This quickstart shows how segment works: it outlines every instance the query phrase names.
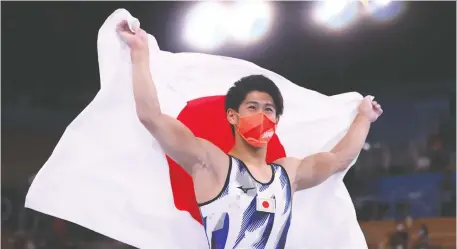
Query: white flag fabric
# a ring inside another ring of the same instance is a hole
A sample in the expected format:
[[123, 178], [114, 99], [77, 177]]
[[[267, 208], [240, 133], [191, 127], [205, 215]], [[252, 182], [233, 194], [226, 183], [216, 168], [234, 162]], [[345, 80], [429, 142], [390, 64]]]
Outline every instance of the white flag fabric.
[[[26, 207], [75, 223], [104, 235], [142, 249], [201, 249], [207, 249], [208, 245], [203, 226], [185, 211], [178, 210], [174, 203], [168, 163], [165, 154], [155, 140], [137, 119], [133, 97], [129, 49], [116, 33], [116, 24], [126, 19], [132, 27], [140, 23], [125, 10], [119, 8], [108, 18], [100, 29], [98, 36], [98, 52], [101, 88], [95, 98], [68, 127], [48, 160], [36, 176], [26, 197]], [[304, 157], [313, 153], [330, 150], [347, 131], [357, 112], [357, 107], [363, 97], [357, 93], [348, 93], [330, 97], [298, 86], [279, 75], [243, 60], [196, 53], [173, 53], [161, 51], [154, 37], [149, 35], [151, 70], [157, 89], [162, 111], [176, 118], [189, 101], [207, 96], [224, 95], [233, 83], [243, 77], [254, 74], [262, 74], [274, 81], [283, 94], [285, 110], [278, 127], [277, 132], [287, 156]], [[333, 176], [319, 186], [295, 194], [293, 204], [293, 214], [286, 247], [296, 249], [367, 249], [365, 240], [357, 221], [354, 206], [342, 180], [346, 171]]]

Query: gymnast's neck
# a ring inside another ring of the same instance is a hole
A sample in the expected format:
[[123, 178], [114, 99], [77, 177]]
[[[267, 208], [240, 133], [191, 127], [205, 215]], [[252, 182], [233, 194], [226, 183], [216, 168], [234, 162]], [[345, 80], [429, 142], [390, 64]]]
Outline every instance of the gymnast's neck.
[[238, 135], [240, 134], [235, 134], [235, 142], [234, 147], [230, 150], [229, 155], [233, 156], [241, 160], [247, 165], [254, 167], [263, 167], [267, 165], [266, 160], [267, 146], [259, 147], [254, 147], [246, 142], [243, 138]]

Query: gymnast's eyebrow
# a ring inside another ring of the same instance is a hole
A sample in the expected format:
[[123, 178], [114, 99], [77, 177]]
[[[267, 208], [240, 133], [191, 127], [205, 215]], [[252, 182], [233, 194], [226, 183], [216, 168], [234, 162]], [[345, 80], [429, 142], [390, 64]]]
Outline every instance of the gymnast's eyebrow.
[[[276, 108], [274, 104], [268, 101], [263, 101], [265, 106], [267, 106], [272, 107], [276, 109]], [[253, 104], [258, 105], [263, 104], [258, 101], [249, 101], [247, 102], [245, 103], [248, 104]]]

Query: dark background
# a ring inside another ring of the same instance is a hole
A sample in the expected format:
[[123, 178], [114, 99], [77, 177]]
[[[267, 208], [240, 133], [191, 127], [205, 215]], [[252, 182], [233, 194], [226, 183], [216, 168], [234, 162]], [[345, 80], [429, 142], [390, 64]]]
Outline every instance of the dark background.
[[[367, 18], [361, 20], [341, 33], [331, 33], [310, 21], [313, 2], [275, 2], [275, 18], [270, 33], [258, 43], [246, 46], [231, 43], [215, 53], [249, 60], [285, 76], [298, 84], [328, 94], [334, 94], [352, 90], [363, 92], [380, 91], [390, 87], [415, 88], [426, 85], [432, 85], [452, 88], [455, 84], [455, 2], [409, 2], [406, 11], [390, 22], [379, 23]], [[185, 14], [194, 2], [137, 2], [131, 3], [111, 2], [2, 2], [2, 58], [6, 62], [2, 64], [3, 101], [15, 99], [17, 95], [26, 93], [55, 95], [68, 89], [95, 92], [98, 88], [98, 72], [96, 46], [97, 32], [104, 20], [117, 8], [124, 7], [140, 20], [143, 28], [150, 33], [155, 35], [162, 49], [173, 52], [192, 51], [191, 47], [184, 43], [182, 36]]]

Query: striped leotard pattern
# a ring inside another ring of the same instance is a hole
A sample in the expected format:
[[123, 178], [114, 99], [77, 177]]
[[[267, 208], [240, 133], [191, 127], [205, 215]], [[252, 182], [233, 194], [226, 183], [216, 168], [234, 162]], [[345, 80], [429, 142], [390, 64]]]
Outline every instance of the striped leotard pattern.
[[[291, 219], [292, 200], [290, 183], [286, 172], [282, 166], [274, 164], [270, 164], [273, 174], [271, 180], [267, 183], [262, 183], [256, 180], [242, 161], [231, 156], [229, 170], [225, 184], [221, 192], [217, 197], [210, 201], [199, 205], [202, 214], [204, 226], [211, 249], [245, 249], [284, 248]], [[270, 200], [275, 208], [267, 211], [258, 211], [258, 200]]]

